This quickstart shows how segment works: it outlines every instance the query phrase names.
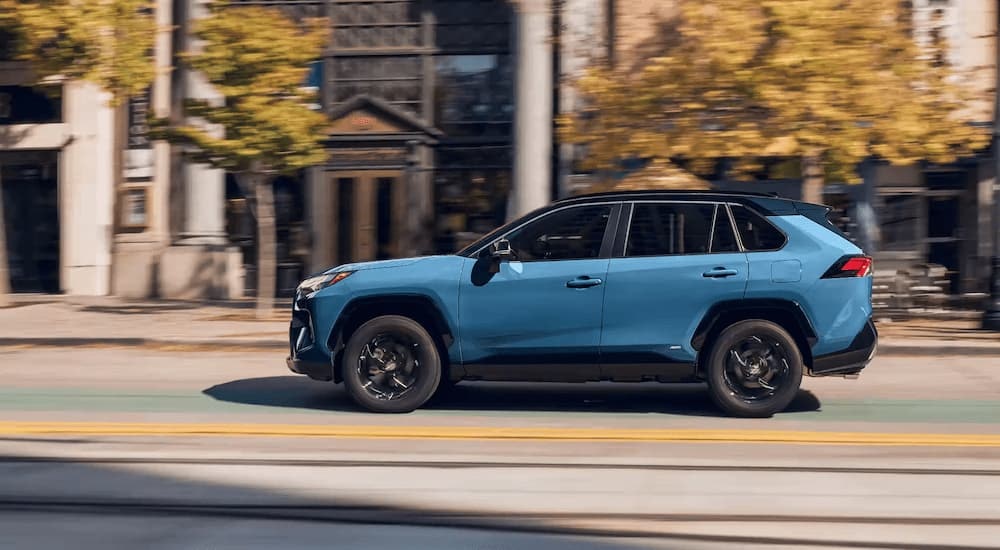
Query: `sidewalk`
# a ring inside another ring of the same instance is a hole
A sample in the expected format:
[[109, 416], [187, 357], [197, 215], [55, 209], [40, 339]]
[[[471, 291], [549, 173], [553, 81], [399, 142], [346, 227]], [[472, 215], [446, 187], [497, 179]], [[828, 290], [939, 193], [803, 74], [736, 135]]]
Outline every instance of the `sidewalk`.
[[[286, 350], [289, 313], [285, 307], [278, 308], [273, 319], [255, 320], [252, 302], [213, 304], [174, 302], [130, 302], [115, 298], [15, 296], [13, 307], [0, 309], [0, 346], [35, 346], [58, 347], [91, 346], [126, 346], [170, 349], [179, 351], [216, 350], [222, 351], [257, 350]], [[878, 323], [880, 355], [1000, 355], [1000, 334], [979, 331], [974, 320], [910, 320]]]
[[62, 347], [103, 345], [108, 346], [186, 347], [228, 350], [253, 349], [287, 349], [289, 313], [286, 307], [278, 308], [273, 319], [256, 321], [252, 302], [237, 302], [216, 305], [212, 304], [156, 301], [132, 302], [110, 297], [67, 297], [15, 296], [12, 307], [0, 309], [0, 346], [45, 346]]

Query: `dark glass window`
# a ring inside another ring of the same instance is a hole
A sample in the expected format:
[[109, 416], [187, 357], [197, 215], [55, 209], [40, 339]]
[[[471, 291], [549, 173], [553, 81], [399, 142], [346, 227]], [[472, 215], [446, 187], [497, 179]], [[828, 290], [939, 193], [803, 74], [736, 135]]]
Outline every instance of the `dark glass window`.
[[784, 245], [786, 238], [781, 232], [760, 215], [743, 206], [731, 206], [735, 224], [739, 232], [744, 249], [748, 251], [754, 251], [775, 250], [780, 248]]
[[45, 123], [60, 122], [62, 117], [61, 87], [50, 87], [42, 89], [24, 86], [0, 86], [0, 124], [35, 123]]
[[508, 238], [518, 261], [586, 259], [599, 257], [601, 247], [611, 211], [611, 205], [588, 205], [568, 208], [551, 213], [511, 233]]
[[420, 14], [417, 2], [403, 1], [381, 1], [337, 2], [332, 5], [333, 43], [337, 49], [354, 49], [371, 50], [395, 48], [410, 49], [421, 46]]
[[878, 217], [881, 234], [881, 248], [890, 251], [909, 251], [918, 248], [922, 239], [921, 225], [926, 223], [924, 219], [924, 211], [926, 207], [926, 201], [924, 197], [916, 195], [890, 195], [882, 197], [881, 206], [878, 213]]
[[509, 135], [513, 113], [513, 75], [509, 55], [459, 55], [437, 56], [436, 61], [435, 119], [437, 126], [452, 135], [465, 135], [486, 136]]
[[633, 213], [626, 251], [626, 256], [652, 256], [708, 253], [715, 205], [708, 204], [660, 203], [641, 203], [636, 205]]
[[736, 252], [739, 250], [730, 219], [725, 207], [720, 204], [716, 209], [716, 215], [714, 229], [710, 251], [713, 253]]
[[361, 94], [375, 96], [404, 109], [419, 113], [421, 97], [421, 69], [420, 58], [416, 56], [362, 56], [358, 57], [338, 57], [333, 59], [330, 83], [332, 88], [334, 106]]

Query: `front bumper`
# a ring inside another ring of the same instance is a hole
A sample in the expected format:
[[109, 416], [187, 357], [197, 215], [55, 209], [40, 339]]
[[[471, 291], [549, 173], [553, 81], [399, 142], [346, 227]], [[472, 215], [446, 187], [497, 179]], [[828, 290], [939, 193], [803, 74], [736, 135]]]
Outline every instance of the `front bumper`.
[[305, 375], [314, 380], [329, 381], [333, 379], [332, 370], [332, 366], [326, 362], [308, 361], [289, 356], [286, 360], [286, 364], [291, 372]]
[[302, 374], [316, 380], [328, 381], [333, 379], [333, 368], [328, 356], [322, 350], [316, 341], [313, 319], [307, 303], [303, 300], [301, 296], [297, 295], [294, 302], [289, 330], [289, 343], [290, 353], [286, 361], [289, 370], [295, 373]]
[[878, 338], [877, 330], [873, 321], [870, 317], [863, 328], [854, 339], [849, 347], [844, 350], [829, 354], [815, 357], [809, 374], [813, 376], [843, 376], [856, 375], [867, 366], [876, 354]]

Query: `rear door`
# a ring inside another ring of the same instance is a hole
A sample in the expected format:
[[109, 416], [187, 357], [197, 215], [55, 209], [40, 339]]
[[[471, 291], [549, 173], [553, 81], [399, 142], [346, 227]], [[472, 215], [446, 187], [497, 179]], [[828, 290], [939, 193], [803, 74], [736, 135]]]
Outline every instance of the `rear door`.
[[743, 298], [748, 279], [748, 261], [738, 244], [728, 206], [711, 202], [683, 202], [651, 201], [632, 204], [625, 236], [618, 243], [609, 264], [601, 345], [602, 375], [626, 379], [660, 375], [669, 376], [671, 364], [690, 364], [697, 354], [691, 345], [691, 337], [707, 309], [718, 301]]

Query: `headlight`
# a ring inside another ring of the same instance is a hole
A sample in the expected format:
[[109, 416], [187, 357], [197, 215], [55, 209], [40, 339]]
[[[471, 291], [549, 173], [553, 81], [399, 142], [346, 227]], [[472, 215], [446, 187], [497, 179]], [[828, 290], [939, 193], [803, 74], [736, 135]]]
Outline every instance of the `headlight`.
[[345, 271], [341, 272], [331, 273], [311, 277], [301, 282], [298, 287], [298, 291], [304, 294], [311, 294], [337, 283], [341, 281], [353, 273], [352, 271]]

